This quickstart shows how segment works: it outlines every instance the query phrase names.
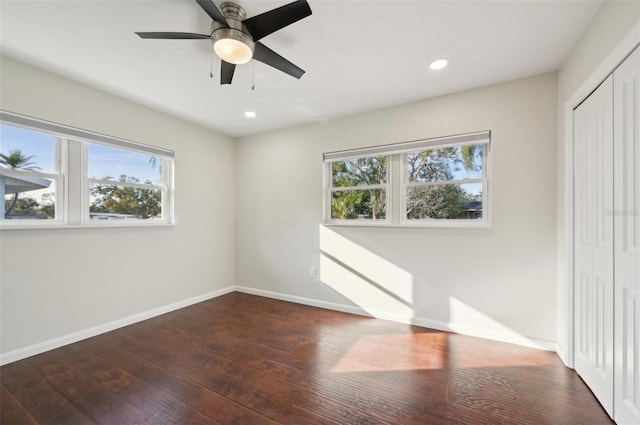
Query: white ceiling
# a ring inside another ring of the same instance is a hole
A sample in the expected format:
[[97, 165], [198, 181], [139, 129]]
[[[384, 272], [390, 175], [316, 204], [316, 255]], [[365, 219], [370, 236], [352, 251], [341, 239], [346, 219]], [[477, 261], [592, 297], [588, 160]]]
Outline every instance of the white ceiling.
[[[236, 137], [385, 107], [555, 70], [559, 68], [601, 5], [601, 0], [543, 1], [343, 1], [309, 0], [312, 15], [261, 40], [264, 44], [307, 71], [300, 81], [256, 61], [237, 67], [232, 86], [219, 86], [219, 59], [213, 58], [214, 79], [210, 79], [211, 47], [209, 40], [142, 40], [133, 31], [169, 31], [209, 33], [211, 19], [193, 0], [0, 0], [0, 49], [3, 54]], [[285, 4], [290, 1], [237, 0], [250, 17]], [[451, 63], [446, 69], [435, 72], [428, 69], [430, 60], [445, 57]], [[249, 120], [242, 115], [245, 110], [255, 110], [257, 117]]]

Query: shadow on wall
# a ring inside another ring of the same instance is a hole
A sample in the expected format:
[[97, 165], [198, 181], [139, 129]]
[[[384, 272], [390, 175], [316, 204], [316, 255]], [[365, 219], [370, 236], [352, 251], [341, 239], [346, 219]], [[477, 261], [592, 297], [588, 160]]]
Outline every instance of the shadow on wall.
[[416, 316], [416, 308], [414, 276], [409, 272], [356, 243], [328, 227], [320, 225], [319, 229], [320, 267], [320, 280], [346, 298], [372, 317], [391, 320], [491, 339], [504, 341], [535, 348], [549, 349], [515, 331], [497, 320], [473, 307], [458, 297], [451, 295], [446, 296], [448, 318], [446, 322]]
[[413, 276], [408, 272], [330, 229], [324, 226], [320, 226], [319, 242], [320, 246], [320, 280], [335, 290], [375, 317], [395, 318], [399, 320], [406, 321], [414, 317], [413, 282]]

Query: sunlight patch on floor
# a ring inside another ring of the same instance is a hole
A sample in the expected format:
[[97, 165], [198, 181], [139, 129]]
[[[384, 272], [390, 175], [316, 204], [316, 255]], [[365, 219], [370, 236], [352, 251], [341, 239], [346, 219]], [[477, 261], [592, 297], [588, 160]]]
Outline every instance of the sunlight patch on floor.
[[447, 353], [446, 346], [447, 333], [418, 333], [414, 334], [394, 334], [366, 335], [359, 338], [341, 358], [331, 371], [337, 373], [352, 372], [374, 372], [394, 370], [422, 370], [439, 369], [444, 367]]

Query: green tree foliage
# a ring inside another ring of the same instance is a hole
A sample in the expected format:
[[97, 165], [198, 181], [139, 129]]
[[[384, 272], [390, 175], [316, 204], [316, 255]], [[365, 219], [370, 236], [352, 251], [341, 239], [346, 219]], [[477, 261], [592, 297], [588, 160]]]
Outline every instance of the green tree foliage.
[[[21, 150], [9, 151], [9, 155], [0, 153], [0, 165], [6, 168], [13, 169], [32, 171], [40, 169], [33, 160], [34, 155], [23, 155]], [[5, 216], [11, 213], [16, 207], [19, 197], [19, 192], [16, 192], [11, 203], [7, 206], [5, 206]]]
[[[373, 185], [385, 184], [387, 180], [387, 156], [378, 156], [332, 162], [332, 187], [345, 189], [333, 191], [332, 196], [331, 214], [333, 219], [383, 219], [386, 214], [386, 194], [384, 189], [365, 187]], [[426, 150], [407, 154], [406, 172], [409, 182], [424, 183], [436, 182], [441, 183], [454, 179], [454, 173], [462, 169], [469, 171], [481, 171], [482, 146], [478, 145], [470, 145]], [[477, 199], [478, 195], [469, 194], [458, 184], [436, 184], [415, 186], [409, 189], [407, 195], [407, 219], [456, 219], [464, 210], [464, 204]]]
[[42, 199], [44, 203], [40, 205], [40, 214], [45, 218], [55, 218], [55, 193], [51, 193], [43, 194]]
[[[161, 215], [161, 196], [160, 191], [149, 189], [119, 185], [115, 184], [102, 184], [96, 185], [91, 188], [91, 194], [94, 199], [90, 206], [90, 212], [125, 214], [130, 214], [142, 219], [147, 219]], [[121, 175], [118, 181], [123, 182], [139, 183], [139, 179], [125, 175]], [[151, 184], [151, 181], [145, 181], [146, 184]], [[111, 177], [105, 177], [105, 179], [111, 179]]]
[[[407, 159], [408, 182], [441, 182], [454, 179], [454, 172], [463, 168], [468, 171], [477, 171], [481, 169], [479, 162], [482, 150], [481, 145], [466, 145], [468, 146], [451, 147], [427, 150], [408, 154]], [[477, 198], [477, 197], [466, 192], [460, 185], [452, 184], [442, 184], [438, 185], [420, 186], [411, 188], [407, 194], [407, 219], [455, 219], [462, 213], [464, 204]]]
[[40, 204], [36, 200], [32, 198], [21, 198], [17, 203], [14, 211], [18, 214], [30, 214], [35, 212], [40, 209]]
[[384, 191], [379, 189], [367, 190], [339, 191], [333, 192], [332, 201], [332, 218], [337, 219], [356, 219], [360, 218], [379, 219], [384, 219], [386, 215], [385, 203], [386, 199]]
[[468, 201], [466, 196], [466, 192], [458, 185], [441, 185], [437, 186], [417, 187], [410, 189], [407, 198], [407, 218], [412, 219], [455, 219], [463, 210], [463, 204]]
[[[332, 219], [356, 219], [360, 218], [379, 219], [384, 219], [386, 215], [386, 192], [381, 189], [368, 189], [364, 188], [332, 192]], [[332, 175], [333, 187], [353, 188], [381, 184], [385, 184], [387, 177], [387, 156], [362, 158], [332, 162]]]
[[40, 169], [40, 167], [36, 166], [36, 163], [32, 161], [35, 156], [33, 155], [26, 156], [22, 154], [21, 150], [14, 150], [10, 151], [8, 155], [0, 153], [0, 163], [7, 168], [14, 169], [19, 169], [23, 170], [32, 171]]
[[[53, 192], [42, 196], [45, 203], [41, 204], [36, 199], [28, 197], [19, 198], [16, 202], [12, 211], [13, 214], [39, 219], [53, 219], [55, 216], [55, 202]], [[12, 200], [5, 200], [5, 210], [7, 210], [12, 203]]]

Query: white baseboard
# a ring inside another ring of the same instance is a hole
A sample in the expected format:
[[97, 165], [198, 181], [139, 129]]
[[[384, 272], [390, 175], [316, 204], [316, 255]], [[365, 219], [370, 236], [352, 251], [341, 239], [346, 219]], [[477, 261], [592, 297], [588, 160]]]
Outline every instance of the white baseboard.
[[306, 305], [353, 314], [372, 317], [372, 315], [367, 313], [365, 310], [358, 307], [307, 298], [280, 293], [242, 286], [236, 286], [236, 291], [243, 293], [281, 300]]
[[127, 317], [52, 339], [26, 347], [0, 354], [0, 365], [7, 364], [69, 344], [92, 337], [157, 316], [204, 301], [224, 295], [235, 291], [270, 298], [342, 312], [420, 326], [428, 328], [456, 333], [557, 352], [564, 362], [562, 352], [555, 342], [525, 337], [516, 334], [453, 324], [417, 317], [409, 317], [388, 312], [366, 310], [356, 306], [330, 302], [285, 294], [242, 286], [228, 286], [228, 287], [164, 306], [143, 312]]
[[323, 301], [241, 286], [236, 286], [236, 290], [240, 292], [312, 306], [359, 315], [415, 325], [427, 328], [450, 332], [513, 344], [550, 351], [556, 351], [557, 347], [556, 342], [522, 336], [514, 332], [504, 332], [497, 330], [479, 328], [417, 317], [410, 317], [382, 311], [365, 310], [360, 307]]
[[6, 353], [0, 354], [0, 365], [7, 364], [69, 344], [92, 337], [129, 325], [185, 307], [207, 300], [221, 296], [235, 291], [235, 286], [230, 286], [225, 288], [207, 293], [191, 298], [143, 312], [110, 322], [99, 325], [29, 346], [11, 351]]

